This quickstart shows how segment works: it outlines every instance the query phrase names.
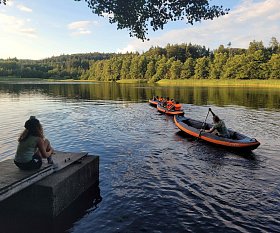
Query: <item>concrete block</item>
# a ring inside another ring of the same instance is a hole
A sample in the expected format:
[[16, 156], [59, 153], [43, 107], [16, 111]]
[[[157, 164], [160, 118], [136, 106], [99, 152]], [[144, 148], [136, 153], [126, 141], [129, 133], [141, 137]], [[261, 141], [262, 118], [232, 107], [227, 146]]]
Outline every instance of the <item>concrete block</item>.
[[56, 217], [83, 193], [93, 185], [99, 183], [99, 157], [97, 156], [88, 155], [81, 160], [81, 162], [76, 162], [61, 170], [52, 174], [32, 185], [22, 190], [0, 203], [0, 209], [10, 213], [19, 211], [23, 213], [36, 213], [36, 215], [48, 217]]

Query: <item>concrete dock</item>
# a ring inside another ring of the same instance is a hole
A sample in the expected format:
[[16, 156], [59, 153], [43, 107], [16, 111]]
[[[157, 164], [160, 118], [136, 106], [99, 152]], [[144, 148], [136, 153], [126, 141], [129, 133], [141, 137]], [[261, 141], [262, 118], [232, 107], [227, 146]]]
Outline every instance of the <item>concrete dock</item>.
[[[5, 181], [10, 180], [10, 187], [21, 181], [25, 181], [20, 185], [26, 185], [26, 181], [31, 177], [33, 184], [30, 184], [20, 190], [14, 190], [13, 194], [0, 202], [0, 214], [7, 214], [21, 213], [21, 215], [24, 219], [25, 214], [35, 213], [38, 216], [43, 217], [54, 218], [61, 213], [92, 186], [98, 186], [99, 180], [99, 157], [97, 156], [88, 155], [73, 163], [59, 171], [52, 173], [51, 174], [49, 165], [41, 168], [40, 170], [34, 171], [22, 172], [14, 165], [12, 160], [1, 162], [4, 170], [0, 170], [0, 189], [5, 193]], [[36, 178], [41, 172], [45, 176], [36, 182]], [[15, 172], [12, 175], [11, 171]]]

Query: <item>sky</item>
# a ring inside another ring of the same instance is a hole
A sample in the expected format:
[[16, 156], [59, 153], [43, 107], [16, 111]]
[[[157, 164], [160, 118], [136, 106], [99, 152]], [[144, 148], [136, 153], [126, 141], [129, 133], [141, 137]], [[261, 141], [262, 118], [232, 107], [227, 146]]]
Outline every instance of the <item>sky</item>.
[[117, 25], [108, 23], [108, 17], [100, 17], [93, 14], [84, 1], [64, 0], [8, 0], [6, 5], [0, 4], [0, 58], [6, 59], [15, 57], [19, 59], [40, 59], [67, 54], [98, 52], [105, 53], [145, 52], [152, 46], [157, 46], [164, 47], [168, 44], [175, 44], [190, 43], [203, 46], [212, 50], [216, 49], [221, 45], [226, 46], [231, 41], [231, 47], [240, 48], [248, 48], [250, 42], [254, 41], [262, 41], [265, 46], [269, 46], [270, 39], [274, 36], [280, 42], [280, 0], [211, 0], [210, 4], [222, 5], [226, 8], [230, 8], [229, 14], [215, 19], [198, 22], [193, 25], [187, 24], [184, 20], [175, 22], [171, 22], [164, 26], [164, 29], [155, 32], [151, 30], [147, 36], [150, 40], [145, 42], [134, 37], [130, 37], [128, 29], [117, 30]]

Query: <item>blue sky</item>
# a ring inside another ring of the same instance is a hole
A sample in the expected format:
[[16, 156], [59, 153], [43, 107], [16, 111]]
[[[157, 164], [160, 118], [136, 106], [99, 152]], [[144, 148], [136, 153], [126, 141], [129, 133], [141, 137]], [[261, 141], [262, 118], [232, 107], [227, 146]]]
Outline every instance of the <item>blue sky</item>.
[[271, 37], [276, 37], [280, 42], [280, 0], [216, 0], [210, 1], [210, 4], [222, 5], [226, 8], [231, 9], [228, 15], [216, 19], [188, 25], [183, 21], [168, 23], [163, 30], [154, 32], [150, 31], [148, 37], [151, 40], [144, 42], [138, 39], [129, 37], [129, 30], [117, 30], [116, 24], [110, 24], [107, 18], [99, 17], [93, 14], [84, 1], [77, 2], [73, 0], [9, 0], [7, 5], [0, 4], [0, 58], [16, 57], [20, 59], [40, 59], [63, 54], [85, 53], [92, 52], [120, 52], [133, 51], [143, 52], [148, 50], [152, 46], [156, 46], [165, 47], [168, 43], [173, 44], [189, 43], [203, 45], [211, 49], [217, 49], [220, 44], [227, 45], [230, 41], [233, 47], [247, 48], [250, 42], [254, 40], [259, 41], [263, 41], [264, 45], [268, 47]]

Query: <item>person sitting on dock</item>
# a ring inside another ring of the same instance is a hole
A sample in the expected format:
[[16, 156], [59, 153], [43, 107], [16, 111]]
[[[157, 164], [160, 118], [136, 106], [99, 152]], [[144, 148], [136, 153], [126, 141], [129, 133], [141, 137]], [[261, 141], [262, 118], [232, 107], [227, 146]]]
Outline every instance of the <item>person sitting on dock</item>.
[[216, 115], [212, 112], [211, 108], [209, 108], [209, 111], [212, 113], [213, 117], [213, 123], [214, 123], [211, 129], [207, 130], [204, 131], [208, 133], [213, 133], [218, 135], [219, 136], [226, 138], [230, 138], [230, 135], [226, 126], [223, 120], [222, 120]]
[[20, 169], [25, 170], [37, 169], [41, 167], [42, 163], [42, 158], [48, 158], [48, 163], [53, 164], [52, 157], [51, 157], [54, 151], [50, 144], [49, 140], [44, 137], [43, 130], [42, 126], [37, 118], [32, 115], [29, 120], [26, 121], [24, 126], [25, 128], [21, 134], [18, 140], [18, 144], [14, 162]]

